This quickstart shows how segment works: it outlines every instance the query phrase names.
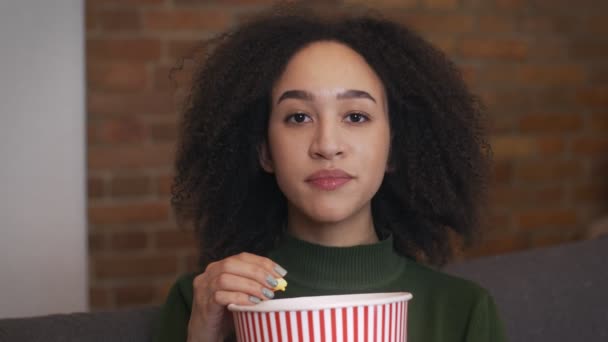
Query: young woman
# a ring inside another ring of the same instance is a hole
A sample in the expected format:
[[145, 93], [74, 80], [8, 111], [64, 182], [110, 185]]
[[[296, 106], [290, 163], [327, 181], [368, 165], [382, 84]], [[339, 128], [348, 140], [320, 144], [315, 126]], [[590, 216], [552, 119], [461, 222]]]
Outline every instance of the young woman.
[[[504, 341], [504, 332], [493, 300], [486, 290], [473, 283], [441, 273], [432, 266], [443, 266], [453, 254], [454, 238], [469, 245], [477, 235], [479, 207], [489, 163], [489, 150], [484, 138], [479, 105], [466, 88], [454, 65], [441, 53], [410, 30], [374, 14], [323, 16], [307, 9], [279, 7], [213, 40], [196, 75], [184, 114], [172, 199], [178, 218], [194, 225], [200, 235], [200, 272], [183, 276], [172, 288], [163, 310], [156, 341], [221, 341], [234, 339], [233, 322], [226, 308], [229, 303], [251, 305], [274, 298], [372, 292], [411, 291], [408, 322], [409, 342]], [[289, 282], [285, 292], [272, 291], [282, 276]]]

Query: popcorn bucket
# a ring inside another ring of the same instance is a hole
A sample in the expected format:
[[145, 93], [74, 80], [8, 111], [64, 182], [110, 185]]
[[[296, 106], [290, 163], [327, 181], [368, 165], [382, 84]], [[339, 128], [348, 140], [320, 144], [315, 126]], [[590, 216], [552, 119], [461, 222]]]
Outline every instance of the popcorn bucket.
[[241, 342], [307, 342], [320, 341], [333, 342], [354, 341], [358, 342], [407, 341], [407, 303], [413, 297], [410, 293], [398, 292], [396, 293], [378, 293], [347, 295], [304, 297], [271, 300], [250, 306], [230, 304], [227, 308], [233, 312], [237, 340]]

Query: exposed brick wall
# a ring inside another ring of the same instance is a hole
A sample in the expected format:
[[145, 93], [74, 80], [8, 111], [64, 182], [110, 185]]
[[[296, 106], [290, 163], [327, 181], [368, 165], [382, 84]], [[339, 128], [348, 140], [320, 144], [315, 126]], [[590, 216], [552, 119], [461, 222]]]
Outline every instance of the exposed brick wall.
[[[412, 25], [454, 59], [462, 69], [467, 81], [484, 100], [492, 119], [492, 142], [496, 160], [495, 181], [491, 189], [487, 243], [467, 255], [473, 257], [556, 244], [580, 238], [590, 222], [608, 212], [608, 39], [608, 1], [572, 0], [349, 0], [384, 10], [391, 16]], [[271, 3], [267, 0], [88, 0], [86, 17], [87, 37], [89, 238], [90, 256], [91, 304], [94, 309], [160, 304], [174, 277], [194, 267], [196, 251], [192, 234], [177, 230], [168, 203], [171, 178], [179, 98], [168, 76], [169, 68], [199, 40], [237, 24], [239, 20]], [[315, 1], [328, 6], [338, 1]]]

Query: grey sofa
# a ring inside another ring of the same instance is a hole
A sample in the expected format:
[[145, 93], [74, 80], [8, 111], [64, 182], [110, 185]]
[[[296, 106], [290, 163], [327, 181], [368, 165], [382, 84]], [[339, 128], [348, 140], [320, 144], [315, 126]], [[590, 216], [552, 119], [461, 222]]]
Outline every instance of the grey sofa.
[[[509, 342], [549, 341], [554, 342], [567, 341], [604, 342], [608, 340], [608, 238], [595, 240], [588, 240], [560, 246], [479, 259], [463, 263], [450, 265], [443, 271], [473, 280], [485, 287], [493, 294], [506, 325]], [[22, 342], [45, 341], [80, 341], [84, 342], [103, 341], [151, 341], [153, 329], [159, 308], [144, 309], [94, 313], [86, 313], [0, 320], [0, 341], [18, 341]]]

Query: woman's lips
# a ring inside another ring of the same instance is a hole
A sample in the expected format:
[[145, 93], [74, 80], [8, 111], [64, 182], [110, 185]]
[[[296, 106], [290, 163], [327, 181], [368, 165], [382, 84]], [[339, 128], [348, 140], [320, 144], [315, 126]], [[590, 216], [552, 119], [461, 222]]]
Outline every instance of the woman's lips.
[[353, 176], [344, 171], [340, 169], [327, 169], [323, 170], [320, 170], [310, 175], [306, 180], [310, 184], [314, 187], [323, 190], [334, 190], [340, 187], [348, 182], [353, 179]]
[[312, 180], [308, 181], [308, 183], [312, 185], [314, 187], [318, 188], [322, 190], [334, 190], [340, 187], [350, 181], [353, 178], [319, 178]]

